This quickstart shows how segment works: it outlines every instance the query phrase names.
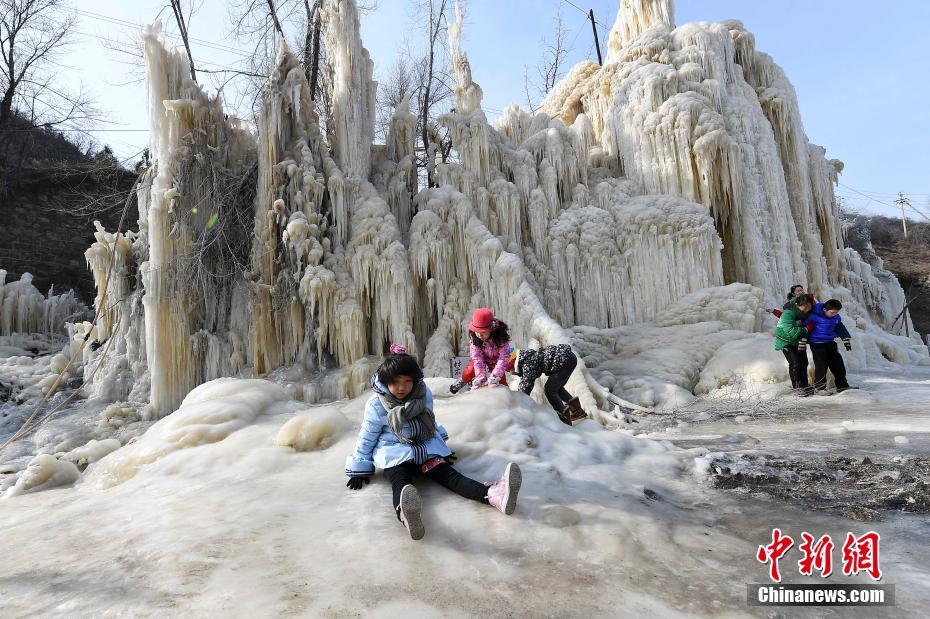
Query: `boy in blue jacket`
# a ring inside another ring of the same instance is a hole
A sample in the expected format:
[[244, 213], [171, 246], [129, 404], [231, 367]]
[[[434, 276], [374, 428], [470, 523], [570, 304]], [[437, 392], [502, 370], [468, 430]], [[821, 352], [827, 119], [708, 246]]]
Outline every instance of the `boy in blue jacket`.
[[357, 491], [370, 481], [377, 465], [392, 484], [394, 509], [398, 518], [415, 541], [426, 534], [421, 518], [421, 497], [412, 482], [415, 475], [422, 474], [463, 497], [490, 505], [508, 515], [513, 513], [522, 480], [520, 468], [515, 462], [508, 463], [500, 480], [493, 484], [484, 484], [463, 476], [449, 464], [452, 452], [446, 444], [449, 435], [434, 417], [432, 392], [423, 382], [423, 374], [415, 358], [407, 354], [403, 346], [392, 344], [390, 355], [383, 361], [372, 381], [373, 397], [368, 401], [354, 452], [346, 460], [347, 487]]
[[819, 392], [825, 392], [827, 371], [832, 371], [838, 394], [851, 388], [847, 382], [845, 364], [834, 339], [840, 337], [847, 351], [851, 351], [851, 339], [848, 331], [843, 324], [839, 313], [842, 308], [841, 302], [833, 298], [823, 303], [816, 302], [805, 323], [810, 333], [799, 341], [798, 349], [802, 351], [809, 342], [815, 366], [815, 379], [813, 387]]

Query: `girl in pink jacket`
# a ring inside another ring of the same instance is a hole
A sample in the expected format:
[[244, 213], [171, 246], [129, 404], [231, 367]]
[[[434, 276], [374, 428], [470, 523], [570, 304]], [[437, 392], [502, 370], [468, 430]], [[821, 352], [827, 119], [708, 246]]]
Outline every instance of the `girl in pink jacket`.
[[474, 364], [475, 377], [472, 382], [472, 387], [477, 388], [485, 386], [495, 387], [503, 381], [509, 362], [510, 348], [509, 329], [505, 323], [495, 318], [491, 309], [487, 308], [479, 308], [473, 314], [472, 320], [469, 325], [470, 347], [470, 356]]

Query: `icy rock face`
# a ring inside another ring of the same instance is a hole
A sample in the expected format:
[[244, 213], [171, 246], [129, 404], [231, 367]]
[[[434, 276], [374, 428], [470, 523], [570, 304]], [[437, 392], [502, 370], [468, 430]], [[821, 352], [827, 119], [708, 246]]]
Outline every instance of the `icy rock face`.
[[[582, 112], [590, 118], [596, 142], [608, 157], [618, 158], [620, 169], [647, 193], [676, 194], [705, 206], [714, 219], [723, 244], [723, 264], [726, 281], [743, 281], [762, 287], [769, 295], [787, 288], [805, 272], [796, 227], [790, 211], [785, 180], [771, 126], [763, 114], [756, 93], [743, 78], [741, 67], [733, 61], [735, 53], [730, 33], [722, 24], [690, 24], [674, 29], [662, 21], [620, 47], [615, 46], [604, 68], [588, 75], [580, 74], [574, 89], [559, 88], [544, 102], [543, 111], [571, 123]], [[621, 11], [612, 35], [614, 42], [627, 40], [619, 32], [630, 28], [628, 20], [639, 14]]]

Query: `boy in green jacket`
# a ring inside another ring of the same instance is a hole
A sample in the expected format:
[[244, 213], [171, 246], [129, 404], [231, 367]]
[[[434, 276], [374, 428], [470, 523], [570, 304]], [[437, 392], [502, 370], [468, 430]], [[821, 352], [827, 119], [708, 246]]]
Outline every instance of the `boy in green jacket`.
[[813, 305], [813, 298], [807, 294], [803, 294], [796, 297], [791, 304], [787, 305], [785, 310], [780, 317], [775, 330], [775, 350], [782, 351], [789, 364], [789, 374], [795, 394], [805, 398], [813, 394], [809, 386], [807, 369], [808, 365], [806, 350], [798, 350], [799, 340], [807, 335], [807, 329], [803, 324]]

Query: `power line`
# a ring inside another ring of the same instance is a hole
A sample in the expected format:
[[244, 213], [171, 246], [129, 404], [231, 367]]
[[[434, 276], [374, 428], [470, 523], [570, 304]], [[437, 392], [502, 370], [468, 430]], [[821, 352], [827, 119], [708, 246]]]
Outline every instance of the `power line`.
[[897, 208], [897, 206], [889, 204], [866, 194], [856, 189], [842, 183], [838, 183], [839, 185], [860, 195], [871, 200], [890, 208]]
[[[76, 13], [104, 22], [125, 27], [132, 27], [140, 30], [144, 28], [144, 25], [103, 14], [78, 9], [74, 9]], [[245, 58], [252, 57], [249, 53], [223, 44], [203, 39], [193, 37], [189, 37], [189, 41], [198, 43], [203, 46], [209, 47], [219, 51], [224, 51], [237, 54]], [[182, 36], [172, 33], [164, 32], [165, 35], [178, 39], [182, 39]]]
[[[898, 209], [901, 203], [891, 204], [885, 202], [856, 189], [842, 183], [838, 183], [839, 185], [864, 197], [871, 201], [880, 204], [889, 208]], [[930, 221], [930, 216], [929, 216], [919, 209], [911, 204], [910, 201], [905, 199], [906, 207], [911, 209]], [[895, 195], [902, 196], [903, 192], [900, 192]]]
[[[195, 58], [194, 61], [197, 66], [203, 65], [217, 67], [226, 71], [242, 74], [247, 77], [250, 73], [241, 69], [234, 68], [214, 62], [199, 60]], [[93, 38], [105, 43], [112, 43], [112, 41], [103, 36], [78, 30], [74, 30], [75, 33], [92, 38]], [[123, 52], [137, 58], [142, 58], [142, 56], [125, 50], [113, 50]]]
[[[589, 13], [589, 11], [582, 8], [569, 0], [559, 0], [562, 2], [569, 5], [582, 13], [587, 17]], [[602, 27], [609, 30], [608, 26], [595, 19], [595, 22]]]

